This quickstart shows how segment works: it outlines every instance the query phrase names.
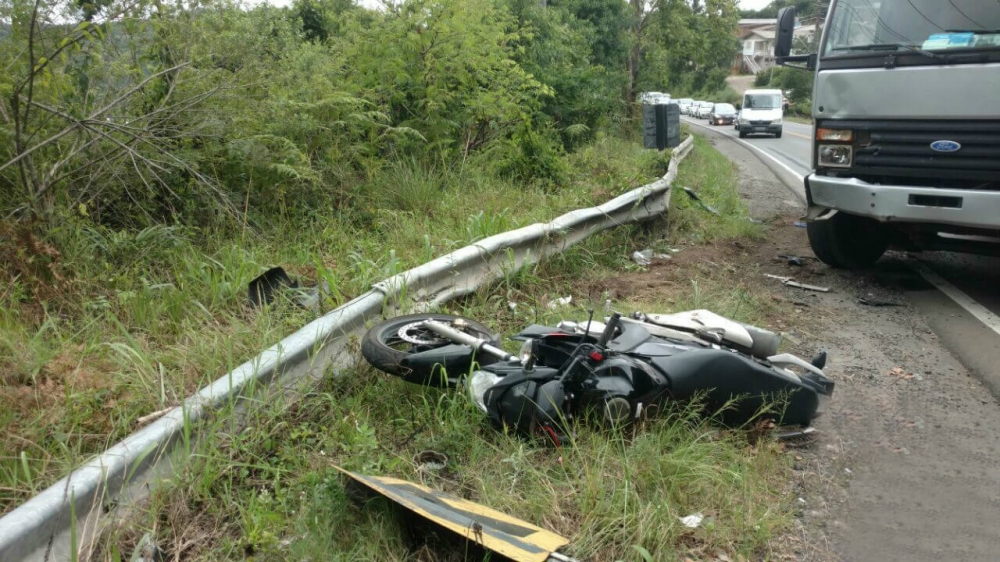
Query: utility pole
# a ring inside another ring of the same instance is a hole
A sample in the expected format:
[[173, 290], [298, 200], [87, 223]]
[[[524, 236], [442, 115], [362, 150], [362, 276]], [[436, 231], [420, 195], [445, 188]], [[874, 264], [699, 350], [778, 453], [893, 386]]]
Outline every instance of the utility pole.
[[820, 23], [821, 19], [825, 13], [822, 0], [816, 0], [813, 46], [813, 51], [818, 53], [818, 49], [820, 38]]

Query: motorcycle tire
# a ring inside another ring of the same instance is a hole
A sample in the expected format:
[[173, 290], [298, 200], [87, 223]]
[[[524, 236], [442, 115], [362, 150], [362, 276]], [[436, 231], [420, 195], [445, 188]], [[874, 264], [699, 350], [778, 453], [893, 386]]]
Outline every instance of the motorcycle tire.
[[[466, 375], [474, 360], [471, 351], [466, 359], [442, 354], [439, 362], [433, 361], [433, 350], [453, 344], [439, 336], [416, 328], [411, 336], [415, 339], [425, 338], [423, 343], [415, 343], [404, 339], [400, 332], [409, 325], [430, 319], [453, 325], [458, 321], [464, 324], [462, 331], [486, 340], [493, 345], [500, 346], [500, 337], [492, 333], [485, 325], [470, 319], [448, 314], [411, 314], [388, 319], [372, 327], [364, 336], [361, 343], [361, 352], [366, 361], [377, 369], [415, 384], [426, 384], [451, 385], [457, 383], [459, 377]], [[431, 360], [421, 362], [428, 367], [407, 366], [403, 363], [407, 356], [416, 353], [421, 353], [423, 358]], [[491, 356], [475, 357], [478, 363], [485, 365], [496, 361]], [[441, 367], [447, 361], [450, 367], [446, 380], [441, 375]]]

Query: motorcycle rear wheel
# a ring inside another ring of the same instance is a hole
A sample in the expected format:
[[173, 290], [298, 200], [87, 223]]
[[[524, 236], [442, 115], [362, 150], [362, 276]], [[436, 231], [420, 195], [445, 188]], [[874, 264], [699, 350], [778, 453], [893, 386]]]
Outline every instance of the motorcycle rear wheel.
[[[449, 325], [453, 328], [485, 340], [495, 346], [500, 346], [500, 337], [494, 334], [484, 325], [474, 320], [447, 314], [411, 314], [388, 319], [372, 327], [365, 335], [361, 343], [361, 352], [366, 361], [377, 369], [415, 384], [433, 384], [446, 386], [457, 382], [458, 378], [467, 374], [472, 365], [474, 359], [481, 364], [487, 364], [496, 360], [486, 355], [474, 358], [470, 348], [468, 359], [442, 354], [440, 362], [432, 364], [428, 367], [415, 367], [404, 364], [408, 355], [419, 353], [425, 358], [433, 358], [433, 350], [451, 345], [450, 341], [418, 325], [425, 320], [435, 320]], [[441, 367], [448, 360], [449, 372], [443, 373]]]

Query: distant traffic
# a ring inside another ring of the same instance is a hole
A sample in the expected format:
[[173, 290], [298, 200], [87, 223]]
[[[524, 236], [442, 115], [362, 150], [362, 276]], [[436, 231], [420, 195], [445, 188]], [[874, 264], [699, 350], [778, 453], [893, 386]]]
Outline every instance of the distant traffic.
[[689, 98], [672, 99], [670, 94], [659, 92], [645, 92], [639, 96], [640, 103], [651, 105], [673, 103], [678, 105], [681, 114], [705, 120], [712, 126], [734, 125], [741, 138], [756, 134], [769, 134], [778, 138], [782, 137], [783, 114], [788, 107], [788, 100], [780, 90], [749, 90], [744, 94], [742, 102], [735, 105], [729, 103], [700, 100]]

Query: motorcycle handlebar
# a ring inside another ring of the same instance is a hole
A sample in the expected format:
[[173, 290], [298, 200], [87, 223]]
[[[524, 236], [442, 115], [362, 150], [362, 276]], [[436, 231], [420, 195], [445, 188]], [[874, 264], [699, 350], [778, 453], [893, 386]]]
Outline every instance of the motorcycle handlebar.
[[613, 313], [608, 322], [603, 333], [597, 343], [600, 348], [604, 348], [613, 337], [621, 318], [621, 314], [617, 312]]

